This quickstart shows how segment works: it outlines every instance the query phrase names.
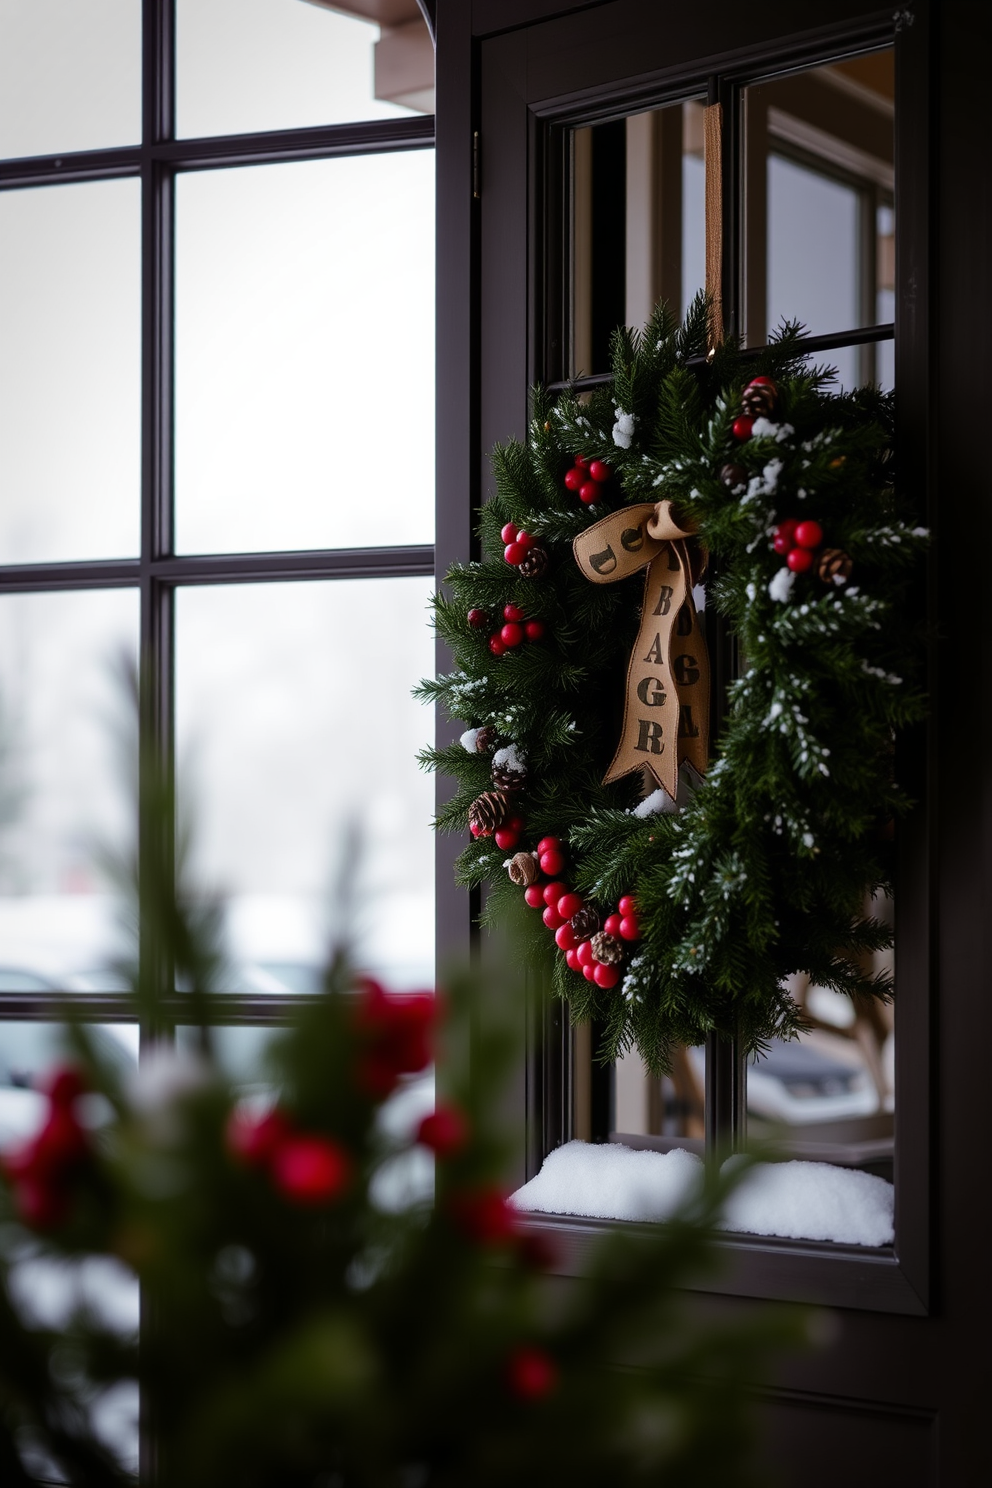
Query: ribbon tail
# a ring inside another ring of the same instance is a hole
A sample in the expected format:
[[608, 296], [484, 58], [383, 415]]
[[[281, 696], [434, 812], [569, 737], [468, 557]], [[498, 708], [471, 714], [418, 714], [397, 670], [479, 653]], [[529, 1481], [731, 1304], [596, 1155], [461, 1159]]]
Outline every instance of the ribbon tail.
[[672, 634], [687, 599], [692, 600], [688, 584], [688, 558], [682, 543], [666, 542], [647, 568], [640, 626], [628, 667], [623, 724], [619, 746], [604, 779], [604, 785], [645, 767], [674, 800], [678, 782], [680, 699], [673, 672]]
[[710, 671], [707, 647], [692, 593], [693, 572], [691, 558], [685, 543], [677, 542], [670, 545], [676, 551], [685, 580], [685, 599], [677, 615], [671, 634], [671, 668], [678, 699], [677, 751], [679, 763], [687, 760], [701, 775], [706, 773], [709, 757]]

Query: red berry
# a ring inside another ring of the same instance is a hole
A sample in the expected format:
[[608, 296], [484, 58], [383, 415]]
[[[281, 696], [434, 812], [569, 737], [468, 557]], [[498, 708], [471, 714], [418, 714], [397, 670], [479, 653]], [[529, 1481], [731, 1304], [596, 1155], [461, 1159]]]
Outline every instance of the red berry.
[[740, 415], [734, 422], [732, 426], [732, 433], [737, 440], [743, 442], [747, 440], [751, 437], [754, 421], [755, 420], [745, 415]]
[[564, 483], [567, 489], [571, 491], [577, 491], [584, 482], [586, 478], [585, 473], [582, 468], [576, 465], [567, 471], [564, 478]]
[[502, 851], [508, 851], [518, 846], [520, 838], [520, 832], [507, 825], [495, 831], [494, 838], [497, 847]]
[[575, 937], [570, 924], [566, 921], [560, 925], [555, 932], [555, 939], [558, 946], [562, 951], [568, 951], [574, 949], [575, 943]]
[[539, 856], [539, 865], [541, 869], [547, 876], [552, 877], [560, 873], [564, 866], [564, 856], [559, 850], [549, 849]]
[[505, 653], [507, 647], [501, 636], [497, 634], [490, 637], [488, 644], [490, 650], [493, 655], [498, 657]]
[[620, 938], [629, 941], [636, 941], [640, 939], [640, 933], [638, 921], [634, 916], [628, 915], [622, 919], [619, 928]]
[[525, 901], [529, 907], [536, 908], [541, 908], [544, 906], [543, 891], [543, 887], [537, 884], [532, 884], [525, 889], [524, 895]]
[[537, 620], [531, 620], [526, 622], [524, 629], [527, 639], [533, 641], [537, 641], [543, 638], [545, 629], [544, 622]]
[[610, 480], [612, 476], [612, 469], [606, 462], [595, 459], [590, 462], [588, 468], [588, 472], [593, 481], [601, 484]]
[[545, 904], [550, 906], [557, 907], [558, 900], [567, 892], [567, 885], [561, 882], [553, 882], [544, 886], [543, 891], [543, 896]]
[[583, 484], [579, 491], [579, 496], [581, 501], [586, 504], [593, 504], [598, 500], [601, 493], [599, 487], [596, 482], [591, 480]]
[[243, 1109], [235, 1108], [228, 1120], [225, 1133], [225, 1140], [228, 1151], [231, 1155], [253, 1166], [266, 1166], [278, 1147], [288, 1138], [291, 1129], [288, 1119], [277, 1107], [260, 1117], [253, 1116]]
[[452, 1155], [462, 1149], [468, 1141], [468, 1125], [465, 1117], [457, 1108], [450, 1106], [440, 1106], [423, 1118], [417, 1130], [416, 1141], [442, 1158]]
[[61, 1066], [52, 1071], [42, 1083], [40, 1087], [54, 1106], [68, 1106], [84, 1092], [85, 1084], [81, 1072], [72, 1066]]
[[774, 386], [773, 380], [769, 376], [759, 375], [752, 379], [747, 385], [748, 387], [761, 386]]
[[515, 815], [507, 821], [506, 826], [511, 829], [519, 832], [523, 830], [525, 824], [523, 817], [519, 815]]
[[798, 519], [787, 519], [778, 525], [776, 529], [777, 534], [793, 539], [798, 523]]
[[581, 966], [584, 968], [594, 963], [595, 959], [590, 940], [584, 940], [576, 947], [577, 958]]
[[544, 1398], [555, 1389], [558, 1379], [558, 1371], [554, 1362], [547, 1353], [536, 1347], [522, 1346], [513, 1353], [507, 1363], [506, 1378], [510, 1393], [520, 1400], [535, 1401]]
[[524, 546], [516, 540], [507, 545], [504, 551], [504, 557], [506, 562], [517, 567], [523, 560], [526, 550]]
[[512, 543], [517, 540], [518, 529], [513, 523], [508, 523], [501, 529], [501, 539], [506, 544]]
[[811, 550], [806, 548], [797, 547], [790, 550], [786, 559], [787, 566], [795, 573], [803, 573], [811, 567], [813, 560], [813, 554]]
[[49, 1230], [55, 1228], [66, 1218], [69, 1208], [69, 1196], [65, 1189], [45, 1180], [25, 1179], [15, 1183], [14, 1194], [17, 1211], [26, 1224], [37, 1230]]
[[582, 968], [582, 974], [586, 980], [592, 982], [595, 978], [595, 963], [584, 964]]
[[622, 917], [619, 913], [613, 913], [607, 917], [603, 924], [603, 931], [607, 934], [616, 937], [618, 936]]
[[593, 979], [598, 986], [607, 989], [616, 985], [620, 978], [621, 972], [617, 966], [598, 963], [593, 967]]
[[792, 535], [779, 530], [774, 537], [772, 545], [775, 552], [781, 556], [786, 555], [791, 548], [793, 543]]
[[519, 622], [524, 620], [525, 612], [519, 606], [512, 604], [507, 604], [504, 608], [503, 613], [503, 617], [505, 621]]
[[356, 1079], [365, 1093], [375, 1098], [383, 1098], [392, 1092], [401, 1075], [417, 1073], [430, 1063], [432, 1054], [430, 1033], [437, 1013], [433, 994], [387, 994], [381, 986], [369, 978], [363, 978], [359, 985], [363, 995], [355, 1009], [356, 1030], [365, 1046], [356, 1063]]
[[578, 893], [570, 892], [563, 895], [559, 900], [557, 904], [558, 913], [565, 919], [569, 919], [583, 906], [583, 899]]
[[574, 971], [581, 971], [581, 964], [578, 959], [577, 950], [574, 948], [568, 948], [565, 953], [565, 959], [569, 968]]
[[536, 539], [529, 533], [521, 529], [517, 535], [517, 543], [526, 550], [534, 546]]
[[591, 457], [585, 456], [575, 456], [575, 465], [583, 471], [588, 470], [591, 462]]
[[819, 523], [813, 520], [806, 520], [798, 523], [794, 531], [794, 541], [798, 547], [812, 550], [818, 548], [823, 540], [823, 530]]
[[516, 1213], [507, 1203], [501, 1191], [493, 1187], [452, 1196], [450, 1206], [453, 1217], [461, 1230], [471, 1239], [482, 1244], [493, 1245], [503, 1243], [511, 1239], [516, 1227]]
[[468, 611], [467, 618], [469, 624], [472, 628], [479, 629], [483, 629], [487, 628], [490, 622], [489, 616], [485, 610], [480, 608], [473, 608]]
[[517, 1241], [517, 1252], [523, 1264], [533, 1269], [548, 1270], [556, 1264], [559, 1258], [558, 1248], [546, 1233], [531, 1230], [522, 1232]]
[[481, 825], [475, 822], [472, 822], [469, 829], [473, 837], [477, 838], [485, 834]]
[[621, 915], [636, 914], [637, 908], [637, 904], [635, 896], [631, 895], [623, 895], [618, 902], [618, 909]]
[[540, 840], [537, 846], [538, 855], [550, 850], [556, 850], [561, 848], [561, 841], [557, 837], [547, 836]]
[[524, 631], [522, 626], [516, 622], [508, 622], [501, 629], [500, 636], [505, 646], [511, 649], [521, 645], [524, 639]]
[[545, 908], [542, 916], [544, 923], [548, 929], [555, 931], [563, 924], [562, 920], [555, 907], [550, 905]]
[[350, 1179], [351, 1163], [347, 1153], [339, 1144], [324, 1136], [301, 1134], [288, 1137], [277, 1149], [271, 1163], [272, 1178], [277, 1189], [292, 1202], [304, 1205], [323, 1205], [340, 1196]]

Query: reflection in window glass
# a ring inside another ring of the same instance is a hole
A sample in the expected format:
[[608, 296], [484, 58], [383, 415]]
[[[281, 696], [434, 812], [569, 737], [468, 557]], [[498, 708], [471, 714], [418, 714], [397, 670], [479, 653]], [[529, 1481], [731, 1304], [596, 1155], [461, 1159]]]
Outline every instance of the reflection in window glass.
[[768, 330], [773, 329], [786, 319], [802, 320], [811, 336], [859, 326], [859, 202], [857, 192], [821, 173], [773, 154], [768, 162]]
[[[894, 183], [894, 74], [892, 50], [886, 50], [778, 78], [744, 89], [744, 329], [749, 344], [762, 344], [783, 319], [801, 320], [811, 335], [834, 335], [894, 318], [888, 292], [894, 287], [893, 221]], [[845, 387], [879, 379], [891, 386], [891, 360], [871, 346], [830, 355]]]
[[433, 111], [433, 52], [427, 28], [416, 10], [404, 26], [386, 27], [380, 43], [380, 26], [315, 0], [177, 0], [177, 117], [180, 137], [249, 132], [408, 116], [412, 110]]
[[397, 988], [431, 984], [433, 973], [433, 786], [414, 761], [429, 727], [426, 712], [410, 699], [410, 689], [431, 670], [432, 638], [427, 622], [428, 579], [401, 578], [186, 589], [177, 596], [177, 728], [186, 799], [195, 818], [198, 880], [226, 897], [230, 955], [235, 969], [232, 985], [244, 991], [301, 991], [311, 987], [334, 934], [350, 938], [358, 961]]
[[130, 179], [0, 192], [0, 563], [41, 562], [129, 556], [137, 553], [140, 509], [140, 183]]
[[177, 545], [180, 552], [328, 548], [431, 542], [433, 534], [433, 151], [415, 151], [182, 175], [177, 182], [177, 295], [176, 458]]
[[131, 836], [128, 764], [122, 757], [126, 707], [114, 666], [124, 654], [137, 661], [138, 605], [136, 591], [123, 590], [73, 593], [9, 594], [0, 599], [0, 986], [9, 991], [55, 989], [86, 991], [113, 987], [103, 967], [119, 942], [115, 910], [94, 865], [94, 855], [103, 848], [121, 849]]
[[572, 326], [569, 376], [600, 372], [608, 368], [610, 335], [618, 324], [642, 327], [661, 298], [680, 316], [705, 281], [705, 232], [702, 104], [692, 101], [630, 116], [624, 120], [575, 129], [572, 138]]
[[29, 0], [5, 0], [0, 6], [0, 157], [16, 157], [138, 144], [141, 134], [141, 0]]

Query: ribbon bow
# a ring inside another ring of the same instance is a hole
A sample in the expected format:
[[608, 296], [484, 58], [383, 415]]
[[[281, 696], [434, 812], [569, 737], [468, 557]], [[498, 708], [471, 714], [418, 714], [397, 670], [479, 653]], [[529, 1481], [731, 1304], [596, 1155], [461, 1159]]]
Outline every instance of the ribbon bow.
[[675, 522], [669, 500], [629, 506], [596, 522], [573, 540], [573, 553], [581, 572], [594, 584], [618, 582], [647, 567], [640, 626], [628, 667], [623, 726], [619, 745], [602, 783], [607, 784], [645, 766], [674, 800], [680, 764], [686, 759], [703, 775], [708, 763], [709, 705], [709, 664], [705, 641], [693, 601], [693, 564], [686, 540], [693, 535]]

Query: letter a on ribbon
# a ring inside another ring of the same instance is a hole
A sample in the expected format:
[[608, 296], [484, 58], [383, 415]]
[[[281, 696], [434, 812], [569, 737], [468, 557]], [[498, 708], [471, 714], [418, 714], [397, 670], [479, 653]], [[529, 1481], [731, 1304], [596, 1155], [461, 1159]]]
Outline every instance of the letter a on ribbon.
[[709, 746], [709, 665], [706, 647], [692, 595], [694, 577], [687, 539], [693, 536], [673, 520], [670, 501], [632, 505], [598, 521], [573, 540], [573, 552], [580, 570], [592, 582], [599, 584], [621, 581], [646, 567], [644, 594], [640, 627], [628, 666], [623, 727], [618, 748], [603, 781], [609, 783], [646, 766], [674, 800], [680, 764], [687, 759], [702, 775], [707, 769]]

